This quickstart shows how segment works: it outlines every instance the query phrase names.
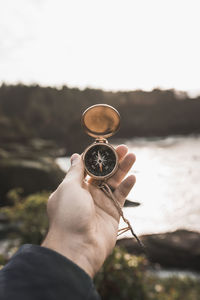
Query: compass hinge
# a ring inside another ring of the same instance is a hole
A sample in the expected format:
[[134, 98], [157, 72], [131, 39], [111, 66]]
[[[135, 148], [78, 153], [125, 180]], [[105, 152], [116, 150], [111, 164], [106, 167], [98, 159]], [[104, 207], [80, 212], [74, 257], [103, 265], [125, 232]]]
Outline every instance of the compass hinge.
[[108, 142], [105, 138], [99, 137], [100, 138], [96, 138], [95, 142], [98, 143], [108, 143]]

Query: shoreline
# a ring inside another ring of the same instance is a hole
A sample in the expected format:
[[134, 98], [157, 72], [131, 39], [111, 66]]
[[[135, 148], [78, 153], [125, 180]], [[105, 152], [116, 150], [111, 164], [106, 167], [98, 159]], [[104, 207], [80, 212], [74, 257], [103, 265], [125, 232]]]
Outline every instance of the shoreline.
[[140, 255], [145, 255], [152, 265], [159, 264], [163, 268], [170, 269], [189, 270], [193, 271], [200, 272], [200, 233], [192, 231], [184, 230], [179, 229], [173, 232], [167, 232], [163, 234], [155, 234], [143, 235], [139, 237], [144, 245], [145, 249], [145, 254], [142, 248], [138, 244], [134, 238], [124, 238], [117, 241], [117, 245], [126, 249], [129, 254]]

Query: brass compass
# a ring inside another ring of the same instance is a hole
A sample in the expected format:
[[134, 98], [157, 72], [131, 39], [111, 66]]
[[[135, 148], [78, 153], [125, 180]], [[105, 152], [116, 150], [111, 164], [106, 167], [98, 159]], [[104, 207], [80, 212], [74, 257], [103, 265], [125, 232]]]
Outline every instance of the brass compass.
[[98, 104], [88, 108], [88, 109], [84, 111], [81, 122], [83, 127], [87, 134], [95, 138], [95, 142], [86, 148], [83, 154], [83, 160], [86, 172], [90, 176], [94, 178], [99, 180], [103, 180], [108, 178], [112, 176], [117, 170], [118, 166], [118, 156], [114, 148], [108, 143], [107, 138], [115, 134], [119, 128], [120, 124], [120, 116], [117, 110], [111, 106], [104, 104]]

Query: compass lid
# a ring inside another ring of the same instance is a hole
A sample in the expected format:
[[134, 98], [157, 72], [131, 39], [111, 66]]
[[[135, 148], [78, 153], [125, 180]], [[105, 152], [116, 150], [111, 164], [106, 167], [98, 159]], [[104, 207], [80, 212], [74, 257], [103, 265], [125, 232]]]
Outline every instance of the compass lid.
[[120, 124], [120, 116], [117, 110], [111, 106], [110, 106], [106, 104], [98, 104], [90, 107], [83, 112], [82, 118], [81, 122], [83, 127], [87, 134], [95, 138], [102, 137], [106, 138], [111, 136], [115, 134], [119, 128]]

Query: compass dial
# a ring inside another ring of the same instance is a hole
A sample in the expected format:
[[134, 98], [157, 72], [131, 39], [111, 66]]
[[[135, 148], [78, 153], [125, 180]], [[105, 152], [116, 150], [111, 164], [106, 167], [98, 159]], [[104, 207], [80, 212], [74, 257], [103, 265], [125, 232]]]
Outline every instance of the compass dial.
[[88, 150], [87, 149], [84, 155], [84, 159], [86, 170], [88, 174], [99, 179], [111, 176], [115, 171], [117, 166], [117, 155], [114, 149], [106, 144], [99, 143], [95, 143], [97, 144], [90, 146]]

